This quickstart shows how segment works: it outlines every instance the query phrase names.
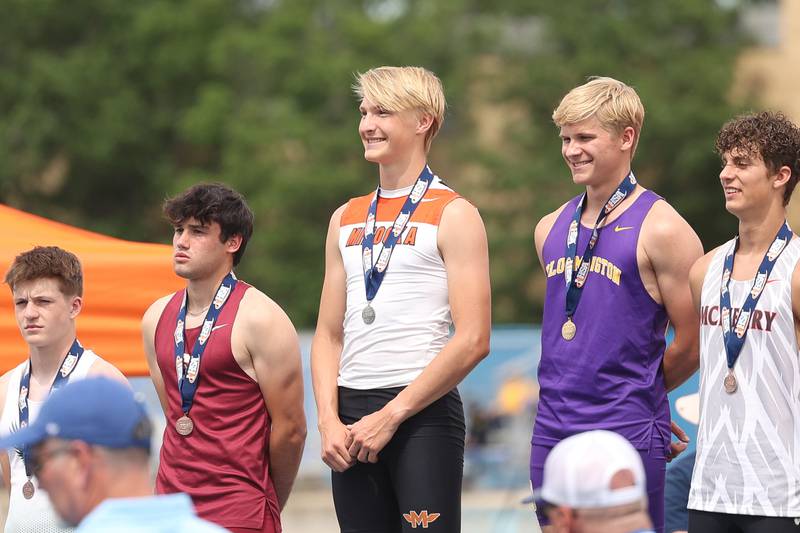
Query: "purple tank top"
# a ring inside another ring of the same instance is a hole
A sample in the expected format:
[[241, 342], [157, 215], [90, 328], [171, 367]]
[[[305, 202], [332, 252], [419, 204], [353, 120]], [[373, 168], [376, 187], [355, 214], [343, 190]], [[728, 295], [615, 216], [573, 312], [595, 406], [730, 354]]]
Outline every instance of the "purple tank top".
[[[541, 335], [542, 351], [538, 373], [540, 396], [532, 441], [537, 445], [551, 446], [573, 434], [594, 429], [612, 430], [626, 437], [638, 450], [650, 450], [652, 446], [668, 446], [670, 439], [670, 416], [662, 369], [666, 328], [668, 320], [664, 307], [655, 302], [644, 287], [639, 274], [636, 251], [641, 225], [653, 204], [661, 198], [651, 191], [645, 191], [617, 219], [600, 230], [591, 268], [574, 319], [578, 332], [573, 340], [567, 341], [561, 337], [561, 327], [565, 320], [565, 298], [564, 257], [567, 232], [580, 197], [574, 198], [561, 212], [545, 241], [542, 254], [547, 277], [546, 294]], [[582, 253], [591, 234], [591, 229], [580, 225], [577, 252]]]

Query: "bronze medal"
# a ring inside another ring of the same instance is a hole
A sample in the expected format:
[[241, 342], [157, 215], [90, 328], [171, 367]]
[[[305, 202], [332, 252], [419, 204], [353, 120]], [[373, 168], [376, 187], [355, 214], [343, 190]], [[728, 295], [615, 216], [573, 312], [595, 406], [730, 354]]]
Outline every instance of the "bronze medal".
[[193, 422], [186, 414], [177, 420], [175, 426], [177, 432], [182, 436], [187, 436], [192, 433], [193, 429]]
[[34, 485], [30, 479], [22, 486], [22, 493], [25, 499], [29, 500], [33, 498], [35, 491]]
[[562, 325], [561, 334], [563, 339], [569, 341], [575, 337], [576, 333], [576, 326], [572, 319], [568, 318], [566, 322]]
[[727, 394], [731, 394], [735, 393], [738, 387], [736, 379], [732, 369], [729, 369], [728, 373], [724, 379], [724, 388]]
[[376, 315], [373, 307], [368, 303], [366, 307], [362, 310], [362, 319], [365, 324], [369, 325], [373, 323], [376, 317]]

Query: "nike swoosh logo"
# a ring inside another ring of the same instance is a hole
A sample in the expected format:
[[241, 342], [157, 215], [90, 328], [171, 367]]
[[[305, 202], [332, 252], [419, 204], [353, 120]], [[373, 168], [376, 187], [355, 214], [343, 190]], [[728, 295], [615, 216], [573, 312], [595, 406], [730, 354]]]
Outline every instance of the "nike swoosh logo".
[[621, 226], [617, 225], [614, 229], [615, 232], [619, 232], [627, 230], [634, 229], [634, 227], [632, 226]]
[[438, 200], [438, 198], [424, 198], [422, 199], [421, 199], [420, 203], [423, 203], [430, 202]]
[[782, 280], [778, 279], [769, 279], [765, 284], [765, 285], [768, 284], [775, 282], [778, 282]]
[[223, 325], [218, 325], [213, 327], [212, 330], [212, 332], [230, 325], [231, 324], [221, 324]]

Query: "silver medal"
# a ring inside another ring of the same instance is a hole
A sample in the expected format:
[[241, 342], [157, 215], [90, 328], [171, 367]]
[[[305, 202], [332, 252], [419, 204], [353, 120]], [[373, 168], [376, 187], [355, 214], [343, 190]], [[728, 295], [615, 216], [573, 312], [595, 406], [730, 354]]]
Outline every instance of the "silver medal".
[[368, 303], [366, 307], [362, 310], [362, 319], [366, 325], [372, 324], [375, 321], [376, 315], [373, 307]]

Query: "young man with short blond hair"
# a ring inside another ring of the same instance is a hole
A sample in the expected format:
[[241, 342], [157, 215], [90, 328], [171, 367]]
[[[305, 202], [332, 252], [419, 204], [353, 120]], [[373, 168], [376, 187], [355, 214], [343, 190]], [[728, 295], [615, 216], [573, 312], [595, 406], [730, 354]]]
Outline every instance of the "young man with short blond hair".
[[[433, 73], [418, 67], [378, 67], [358, 76], [355, 88], [361, 115], [359, 130], [366, 160], [378, 165], [378, 190], [345, 203], [332, 215], [326, 243], [326, 266], [317, 327], [312, 347], [312, 371], [324, 460], [332, 469], [334, 503], [342, 532], [382, 531], [411, 531], [419, 527], [448, 532], [460, 532], [460, 501], [465, 433], [463, 410], [456, 386], [487, 353], [490, 331], [490, 299], [487, 239], [478, 211], [436, 176], [427, 165], [427, 153], [444, 117], [445, 101], [441, 83]], [[456, 332], [449, 337], [451, 324]]]
[[[687, 379], [697, 367], [697, 315], [692, 309], [688, 280], [689, 268], [702, 253], [702, 246], [695, 232], [665, 200], [639, 185], [630, 167], [644, 121], [644, 108], [634, 88], [611, 78], [595, 78], [569, 92], [552, 115], [562, 141], [562, 155], [572, 175], [573, 182], [586, 190], [541, 220], [535, 228], [535, 247], [547, 279], [542, 330], [542, 352], [538, 374], [541, 391], [532, 440], [531, 479], [534, 489], [541, 485], [544, 461], [554, 445], [573, 434], [594, 429], [611, 430], [625, 436], [640, 453], [647, 473], [650, 515], [657, 532], [663, 530], [663, 496], [666, 459], [671, 454], [668, 391]], [[668, 323], [675, 329], [675, 338], [665, 353], [665, 334]], [[685, 435], [675, 425], [674, 430], [685, 439]], [[546, 523], [546, 517], [539, 513], [540, 522]], [[686, 444], [675, 444], [676, 452]]]

